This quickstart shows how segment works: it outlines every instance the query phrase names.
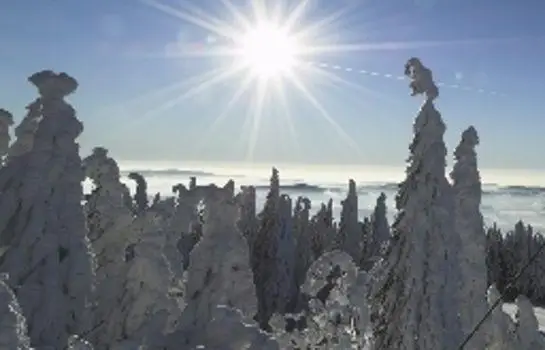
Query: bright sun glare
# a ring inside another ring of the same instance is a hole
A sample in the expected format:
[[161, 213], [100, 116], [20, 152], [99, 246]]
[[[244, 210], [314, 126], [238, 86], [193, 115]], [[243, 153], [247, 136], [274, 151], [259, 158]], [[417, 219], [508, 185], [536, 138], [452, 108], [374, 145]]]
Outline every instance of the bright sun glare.
[[235, 79], [236, 85], [231, 98], [201, 138], [200, 150], [206, 146], [236, 105], [241, 102], [246, 104], [246, 118], [240, 126], [239, 144], [233, 146], [246, 148], [246, 160], [252, 161], [261, 130], [262, 120], [267, 116], [270, 102], [284, 110], [274, 116], [282, 129], [287, 131], [290, 152], [299, 153], [301, 148], [290, 105], [292, 92], [296, 92], [316, 110], [315, 116], [325, 123], [338, 136], [338, 141], [361, 155], [358, 145], [329, 113], [313, 88], [324, 83], [334, 86], [341, 84], [355, 88], [368, 94], [370, 90], [342, 78], [313, 61], [321, 54], [365, 50], [371, 46], [364, 44], [341, 45], [331, 43], [338, 40], [334, 25], [350, 8], [345, 7], [312, 21], [305, 18], [313, 0], [300, 0], [296, 2], [284, 0], [267, 1], [263, 0], [247, 0], [248, 6], [237, 7], [231, 0], [216, 0], [217, 5], [207, 10], [192, 4], [190, 0], [178, 0], [179, 8], [166, 4], [166, 0], [139, 0], [165, 13], [173, 16], [206, 32], [211, 39], [193, 49], [189, 46], [176, 46], [174, 53], [170, 52], [167, 57], [175, 59], [202, 57], [215, 57], [214, 66], [202, 75], [191, 78], [165, 88], [165, 92], [180, 89], [187, 89], [176, 97], [147, 113], [144, 117], [149, 118], [228, 80]]
[[299, 45], [295, 37], [290, 35], [287, 30], [273, 23], [267, 22], [263, 22], [248, 30], [237, 43], [238, 48], [243, 65], [247, 67], [259, 78], [274, 78], [286, 74], [293, 74], [292, 70], [296, 63], [299, 49]]

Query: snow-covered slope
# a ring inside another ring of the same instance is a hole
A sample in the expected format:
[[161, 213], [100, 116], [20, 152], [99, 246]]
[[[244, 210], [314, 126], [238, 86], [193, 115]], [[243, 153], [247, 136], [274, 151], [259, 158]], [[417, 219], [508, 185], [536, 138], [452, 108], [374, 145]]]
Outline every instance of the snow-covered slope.
[[[533, 309], [535, 310], [534, 311], [537, 319], [539, 323], [539, 328], [541, 332], [545, 333], [545, 308], [541, 308], [537, 307]], [[507, 303], [506, 302], [503, 306], [503, 310], [507, 313], [514, 319], [517, 308], [515, 304]]]

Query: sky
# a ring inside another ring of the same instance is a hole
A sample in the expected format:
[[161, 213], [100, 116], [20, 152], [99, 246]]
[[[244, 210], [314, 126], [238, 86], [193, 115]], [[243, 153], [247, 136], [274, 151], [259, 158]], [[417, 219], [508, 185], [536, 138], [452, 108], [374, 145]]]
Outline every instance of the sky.
[[[333, 50], [302, 57], [307, 66], [293, 71], [313, 97], [311, 101], [288, 79], [278, 79], [282, 94], [273, 88], [267, 89], [261, 114], [254, 109], [258, 85], [252, 84], [230, 108], [227, 104], [250, 73], [243, 71], [190, 95], [185, 94], [200, 82], [196, 77], [217, 77], [219, 70], [229, 68], [235, 58], [186, 55], [188, 51], [204, 54], [230, 42], [216, 22], [205, 21], [211, 15], [228, 25], [240, 28], [240, 24], [219, 0], [155, 0], [178, 10], [178, 16], [138, 0], [101, 0], [85, 1], [63, 0], [17, 0], [0, 3], [0, 106], [12, 111], [18, 120], [24, 116], [24, 107], [36, 97], [36, 90], [25, 80], [33, 72], [44, 69], [67, 72], [79, 80], [79, 89], [70, 99], [86, 129], [79, 139], [83, 156], [96, 146], [106, 147], [116, 159], [123, 161], [234, 162], [402, 166], [407, 158], [413, 122], [423, 97], [409, 97], [408, 81], [397, 80], [408, 57], [417, 56], [433, 71], [435, 80], [444, 84], [436, 104], [447, 125], [446, 140], [449, 160], [463, 130], [472, 124], [477, 128], [481, 141], [478, 151], [480, 167], [506, 169], [545, 169], [543, 130], [545, 126], [543, 94], [545, 90], [545, 25], [543, 21], [545, 2], [538, 0], [310, 0], [305, 12], [295, 25], [296, 31], [323, 23], [305, 42], [308, 47], [329, 45]], [[242, 14], [253, 21], [249, 0], [230, 0]], [[284, 0], [286, 17], [300, 0]], [[252, 129], [252, 124], [259, 114], [261, 122]], [[334, 13], [339, 14], [334, 20], [323, 22]], [[270, 8], [279, 1], [265, 1]], [[222, 120], [214, 122], [223, 113]]]

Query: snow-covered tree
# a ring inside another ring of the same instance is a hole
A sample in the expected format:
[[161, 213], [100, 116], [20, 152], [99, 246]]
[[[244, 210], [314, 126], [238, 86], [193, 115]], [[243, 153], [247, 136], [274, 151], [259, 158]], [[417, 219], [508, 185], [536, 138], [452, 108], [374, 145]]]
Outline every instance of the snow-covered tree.
[[306, 345], [300, 348], [309, 347], [313, 349], [363, 349], [368, 343], [369, 332], [369, 311], [366, 296], [367, 274], [359, 271], [352, 258], [345, 251], [335, 250], [324, 254], [310, 266], [307, 277], [302, 289], [309, 299], [306, 315], [306, 326], [304, 330], [294, 332], [290, 337], [283, 337], [283, 343], [287, 344], [288, 339], [297, 343]]
[[251, 263], [254, 277], [254, 281], [258, 303], [258, 308], [257, 321], [262, 329], [267, 329], [269, 320], [273, 313], [277, 311], [277, 307], [279, 288], [277, 281], [277, 272], [278, 268], [277, 263], [278, 237], [280, 233], [279, 207], [280, 195], [280, 187], [278, 170], [273, 167], [270, 183], [270, 187], [263, 211], [258, 216], [259, 225], [256, 234], [255, 243], [252, 250]]
[[534, 312], [534, 308], [527, 297], [521, 295], [516, 298], [517, 311], [515, 316], [516, 320], [517, 349], [526, 350], [545, 349], [545, 339], [539, 331], [539, 324]]
[[173, 277], [172, 270], [164, 254], [165, 236], [164, 232], [166, 225], [163, 219], [157, 214], [150, 212], [146, 212], [134, 220], [132, 224], [125, 229], [134, 236], [137, 240], [126, 247], [124, 257], [126, 266], [123, 267], [126, 273], [122, 287], [123, 294], [120, 296], [107, 321], [108, 336], [112, 345], [116, 343], [122, 344], [135, 342], [141, 344], [153, 343], [158, 338], [176, 328], [181, 311], [178, 302], [170, 293]]
[[233, 198], [220, 198], [213, 200], [209, 200], [206, 205], [202, 238], [192, 250], [186, 285], [186, 306], [183, 312], [178, 330], [169, 336], [168, 344], [183, 345], [190, 347], [208, 343], [207, 328], [213, 319], [214, 309], [219, 305], [224, 305], [240, 310], [244, 316], [244, 321], [250, 322], [257, 311], [257, 302], [249, 260], [248, 245], [236, 225], [238, 210]]
[[[446, 128], [439, 113], [433, 105], [432, 98], [428, 98], [422, 106], [414, 124], [414, 138], [410, 148], [411, 153], [405, 179], [400, 185], [399, 193], [396, 197], [397, 216], [393, 225], [393, 236], [387, 250], [384, 265], [384, 275], [380, 277], [373, 293], [375, 349], [379, 350], [394, 349], [406, 350], [427, 349], [456, 349], [462, 336], [457, 319], [457, 310], [454, 297], [457, 290], [458, 281], [454, 268], [457, 263], [455, 254], [451, 252], [454, 236], [452, 215], [454, 204], [452, 190], [445, 177], [446, 151], [443, 136]], [[424, 86], [433, 86], [433, 82], [420, 82]], [[432, 90], [428, 96], [437, 96]], [[417, 70], [423, 67], [412, 67]]]
[[112, 327], [112, 322], [119, 321], [113, 316], [118, 311], [111, 305], [116, 305], [125, 292], [124, 285], [127, 275], [127, 266], [125, 262], [125, 251], [127, 246], [137, 241], [136, 232], [128, 228], [133, 222], [133, 216], [131, 208], [127, 206], [127, 199], [130, 195], [127, 187], [120, 182], [120, 173], [119, 168], [115, 160], [109, 157], [107, 150], [101, 147], [97, 147], [93, 150], [92, 154], [84, 159], [83, 163], [87, 176], [93, 181], [95, 188], [87, 198], [85, 209], [89, 231], [89, 236], [96, 254], [97, 267], [96, 271], [97, 285], [96, 293], [97, 301], [94, 311], [94, 324], [93, 331], [90, 338], [97, 347], [104, 347], [109, 345], [121, 335], [116, 334], [117, 324]]
[[94, 287], [94, 263], [81, 202], [83, 197], [82, 182], [85, 176], [75, 140], [83, 130], [81, 122], [76, 118], [74, 109], [64, 101], [64, 97], [75, 91], [78, 85], [75, 79], [64, 73], [57, 74], [50, 71], [43, 71], [30, 76], [29, 81], [38, 88], [40, 96], [33, 105], [40, 114], [40, 120], [32, 145], [28, 152], [10, 156], [5, 166], [0, 169], [0, 238], [10, 246], [0, 260], [0, 270], [9, 274], [9, 285], [14, 289], [24, 314], [27, 318], [29, 335], [33, 346], [60, 349], [66, 346], [70, 334], [81, 334], [89, 330], [91, 320], [89, 311]]
[[136, 191], [134, 196], [135, 206], [135, 210], [138, 215], [142, 215], [146, 211], [148, 207], [148, 202], [147, 183], [143, 175], [139, 173], [135, 172], [128, 173], [128, 178], [129, 178], [136, 182]]
[[[456, 162], [451, 173], [452, 183], [455, 199], [455, 229], [461, 240], [462, 244], [458, 254], [461, 277], [458, 296], [460, 303], [460, 321], [463, 333], [468, 335], [487, 311], [486, 294], [487, 287], [486, 252], [486, 238], [483, 220], [480, 208], [482, 192], [475, 148], [479, 142], [477, 131], [472, 126], [462, 133], [461, 143], [456, 147], [454, 154]], [[485, 337], [484, 330], [473, 335], [466, 346], [466, 350], [480, 350], [484, 348]]]
[[15, 295], [6, 283], [8, 277], [6, 273], [5, 274], [0, 275], [0, 348], [5, 349], [30, 350], [30, 341], [27, 335], [27, 328], [26, 321]]
[[503, 239], [502, 234], [495, 224], [488, 229], [486, 236], [486, 247], [487, 255], [486, 253], [487, 275], [487, 285], [495, 284], [497, 286], [501, 288], [503, 284], [502, 253]]
[[342, 208], [341, 212], [338, 236], [340, 241], [338, 248], [346, 252], [352, 257], [354, 261], [359, 262], [362, 257], [362, 232], [358, 220], [358, 199], [355, 181], [350, 178], [349, 183], [347, 196], [341, 203]]
[[16, 140], [10, 146], [8, 152], [8, 156], [16, 157], [29, 152], [32, 148], [34, 141], [34, 135], [38, 127], [38, 125], [42, 117], [41, 104], [39, 98], [31, 103], [26, 107], [27, 113], [18, 126], [14, 129]]
[[14, 124], [13, 117], [11, 113], [4, 109], [0, 109], [0, 157], [2, 157], [8, 153], [11, 137], [9, 133], [9, 128]]
[[278, 299], [276, 311], [283, 313], [287, 312], [290, 307], [290, 302], [295, 301], [296, 293], [294, 272], [295, 274], [295, 261], [296, 243], [293, 231], [292, 204], [290, 196], [282, 195], [279, 202], [279, 211], [280, 231], [278, 236], [277, 247], [276, 278], [278, 287]]
[[501, 295], [494, 285], [492, 285], [488, 288], [487, 297], [489, 307], [497, 306], [493, 310], [487, 322], [487, 343], [486, 350], [510, 350], [517, 349], [516, 334], [515, 325], [511, 317], [504, 312], [502, 308], [503, 304], [501, 300]]
[[366, 241], [367, 245], [365, 248], [366, 256], [368, 258], [378, 257], [382, 255], [383, 246], [388, 243], [390, 236], [390, 229], [387, 217], [386, 194], [381, 193], [376, 202], [374, 210], [369, 221], [370, 227], [370, 231]]

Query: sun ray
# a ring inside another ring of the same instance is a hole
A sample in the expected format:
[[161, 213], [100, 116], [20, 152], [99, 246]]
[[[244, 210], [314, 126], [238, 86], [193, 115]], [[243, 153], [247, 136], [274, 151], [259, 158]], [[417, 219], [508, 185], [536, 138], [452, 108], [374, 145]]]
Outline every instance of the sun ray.
[[264, 0], [251, 0], [250, 2], [255, 21], [255, 22], [259, 22], [266, 18], [267, 18], [267, 8], [266, 4]]
[[170, 15], [178, 18], [184, 21], [195, 25], [203, 29], [208, 30], [222, 37], [233, 39], [238, 35], [238, 31], [234, 27], [227, 25], [224, 27], [219, 27], [205, 20], [196, 17], [182, 10], [176, 9], [171, 6], [163, 4], [156, 0], [139, 0], [142, 2], [158, 10]]
[[308, 37], [316, 36], [316, 33], [319, 33], [324, 27], [329, 26], [335, 21], [339, 19], [343, 15], [344, 15], [349, 8], [349, 6], [346, 6], [340, 9], [339, 9], [326, 17], [314, 22], [307, 26], [303, 27], [293, 34], [294, 36], [303, 40]]
[[313, 55], [326, 53], [344, 53], [366, 51], [393, 50], [400, 50], [415, 49], [431, 47], [454, 46], [461, 46], [468, 45], [501, 43], [509, 39], [503, 38], [505, 39], [473, 39], [451, 40], [419, 41], [394, 41], [386, 42], [345, 44], [323, 45], [318, 45], [308, 46], [302, 49], [302, 53], [306, 55], [313, 54]]
[[311, 0], [300, 0], [299, 2], [293, 10], [289, 13], [287, 18], [284, 22], [283, 25], [285, 26], [286, 30], [291, 31], [293, 30], [294, 26], [302, 17], [307, 6], [310, 1]]
[[285, 121], [297, 156], [299, 156], [301, 152], [301, 148], [298, 141], [297, 132], [295, 128], [286, 95], [284, 89], [284, 85], [277, 80], [274, 85], [280, 100], [283, 111], [284, 121]]
[[344, 130], [329, 114], [325, 108], [322, 105], [296, 76], [290, 76], [289, 79], [293, 84], [311, 104], [320, 114], [335, 130], [343, 140], [359, 154], [362, 154], [357, 144]]
[[251, 22], [236, 8], [230, 0], [220, 0], [226, 9], [234, 16], [235, 20], [241, 23], [244, 30], [251, 28]]
[[189, 98], [201, 93], [205, 90], [214, 86], [228, 79], [239, 72], [241, 68], [236, 69], [217, 69], [214, 74], [210, 74], [211, 77], [194, 86], [182, 94], [173, 99], [170, 100], [145, 113], [138, 119], [133, 122], [131, 126], [140, 124], [144, 121], [156, 116], [161, 113], [169, 110]]
[[261, 122], [263, 115], [263, 109], [264, 101], [266, 96], [267, 88], [267, 84], [263, 81], [259, 81], [257, 88], [255, 109], [251, 121], [252, 121], [252, 125], [249, 136], [249, 140], [247, 153], [246, 160], [249, 162], [253, 161], [254, 154], [257, 141], [259, 134]]
[[247, 75], [235, 92], [222, 111], [214, 120], [209, 127], [201, 139], [196, 149], [201, 149], [204, 145], [212, 136], [218, 127], [228, 115], [231, 110], [234, 106], [248, 89], [251, 85], [254, 78], [250, 75]]

